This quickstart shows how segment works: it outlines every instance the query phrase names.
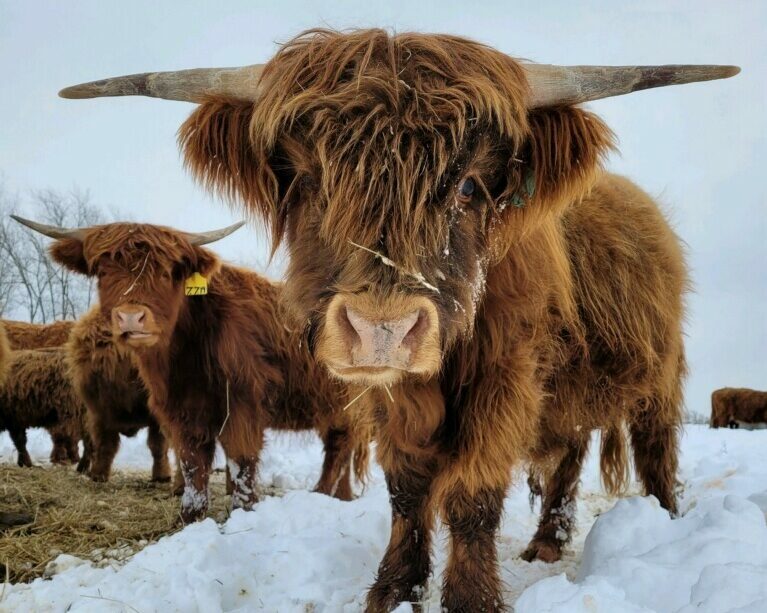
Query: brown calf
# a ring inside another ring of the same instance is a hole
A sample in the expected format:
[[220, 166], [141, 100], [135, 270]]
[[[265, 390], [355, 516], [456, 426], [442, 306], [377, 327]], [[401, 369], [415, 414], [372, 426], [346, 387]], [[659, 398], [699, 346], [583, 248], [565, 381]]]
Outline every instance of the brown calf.
[[494, 538], [513, 466], [527, 459], [548, 467], [544, 519], [531, 547], [531, 557], [554, 558], [568, 535], [570, 511], [590, 429], [627, 421], [639, 476], [666, 509], [675, 510], [674, 490], [684, 357], [681, 330], [686, 273], [679, 243], [652, 199], [626, 180], [603, 173], [599, 165], [613, 144], [609, 129], [577, 103], [652, 87], [733, 76], [739, 69], [727, 66], [566, 67], [525, 63], [480, 44], [453, 36], [366, 30], [343, 32], [312, 30], [285, 44], [267, 65], [132, 75], [68, 88], [61, 95], [74, 98], [136, 94], [191, 101], [200, 105], [179, 132], [187, 163], [202, 182], [263, 217], [272, 229], [275, 246], [284, 240], [290, 254], [285, 298], [296, 320], [307, 324], [307, 339], [326, 368], [362, 397], [353, 407], [376, 423], [378, 456], [386, 474], [393, 511], [390, 543], [368, 598], [369, 611], [386, 611], [420, 596], [429, 573], [430, 531], [438, 508], [450, 529], [451, 549], [441, 602], [449, 612], [502, 609]]
[[744, 388], [723, 388], [713, 392], [711, 397], [712, 407], [710, 426], [716, 428], [724, 427], [737, 428], [758, 428], [767, 426], [767, 392], [758, 391]]
[[[61, 347], [67, 340], [75, 322], [71, 321], [57, 321], [47, 324], [41, 324], [10, 320], [3, 320], [12, 350], [23, 349], [39, 349]], [[62, 464], [78, 462], [80, 458], [78, 447], [78, 440], [71, 440], [68, 436], [68, 429], [55, 426], [48, 428], [53, 443], [50, 458], [51, 463]]]
[[18, 466], [31, 466], [32, 462], [26, 447], [26, 428], [39, 427], [48, 429], [59, 449], [67, 449], [69, 457], [74, 457], [76, 450], [71, 447], [83, 438], [85, 444], [84, 460], [90, 455], [88, 436], [83, 431], [83, 406], [69, 378], [65, 351], [61, 348], [12, 351], [5, 384], [0, 391], [0, 431], [7, 429], [18, 452]]
[[204, 517], [208, 506], [208, 481], [217, 439], [225, 450], [234, 486], [232, 507], [249, 509], [257, 501], [256, 470], [266, 428], [301, 430], [316, 428], [325, 444], [325, 460], [317, 490], [342, 499], [351, 499], [351, 463], [354, 454], [358, 477], [363, 474], [367, 449], [367, 437], [353, 438], [343, 406], [347, 403], [340, 389], [313, 360], [299, 330], [295, 330], [281, 304], [281, 288], [250, 271], [221, 264], [213, 253], [199, 246], [226, 234], [193, 235], [146, 224], [112, 224], [85, 229], [66, 231], [19, 220], [57, 239], [50, 249], [55, 259], [73, 270], [97, 277], [102, 314], [110, 318], [115, 341], [132, 351], [141, 377], [149, 393], [149, 407], [165, 432], [169, 434], [181, 463], [185, 484], [181, 513], [185, 523]]
[[[74, 325], [66, 346], [71, 378], [86, 408], [86, 425], [91, 437], [93, 452], [89, 475], [95, 481], [107, 481], [110, 475], [111, 465], [119, 447], [120, 435], [133, 436], [143, 427], [148, 427], [147, 443], [153, 458], [152, 481], [164, 482], [170, 480], [171, 473], [167, 455], [168, 445], [155, 418], [150, 414], [147, 403], [148, 395], [139, 377], [138, 370], [133, 364], [130, 352], [126, 347], [113, 341], [111, 323], [103, 316], [100, 308], [96, 305]], [[77, 466], [82, 471], [89, 468], [84, 462]]]

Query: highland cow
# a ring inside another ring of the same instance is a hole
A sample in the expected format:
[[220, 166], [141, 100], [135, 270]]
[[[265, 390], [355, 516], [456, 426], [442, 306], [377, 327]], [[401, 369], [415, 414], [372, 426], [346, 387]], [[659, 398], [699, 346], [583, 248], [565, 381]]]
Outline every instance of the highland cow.
[[[88, 437], [83, 431], [83, 406], [69, 378], [65, 351], [61, 348], [34, 350], [17, 350], [10, 353], [8, 371], [5, 383], [0, 391], [0, 431], [7, 430], [18, 452], [18, 465], [26, 468], [33, 465], [26, 447], [26, 430], [34, 426], [48, 429], [59, 449], [66, 449], [70, 455], [74, 453], [72, 446], [82, 439], [85, 443], [84, 459], [88, 458], [90, 453]], [[52, 457], [52, 461], [64, 462], [62, 458]]]
[[711, 397], [712, 409], [710, 423], [711, 427], [716, 428], [722, 427], [755, 429], [767, 427], [767, 392], [738, 388], [723, 388], [713, 392]]
[[[171, 472], [167, 456], [168, 445], [156, 419], [150, 413], [147, 402], [147, 394], [127, 347], [113, 341], [111, 322], [103, 316], [100, 308], [96, 305], [77, 322], [70, 335], [66, 348], [72, 381], [86, 408], [86, 426], [90, 435], [93, 450], [89, 476], [95, 481], [105, 481], [109, 479], [112, 463], [119, 448], [120, 434], [133, 437], [141, 428], [148, 427], [147, 441], [153, 460], [151, 481], [164, 482], [171, 480]], [[77, 470], [86, 471], [89, 467], [81, 462]]]
[[203, 518], [208, 508], [208, 482], [217, 440], [223, 445], [233, 484], [232, 508], [250, 509], [257, 502], [256, 471], [266, 428], [293, 430], [317, 429], [324, 443], [325, 459], [317, 491], [346, 500], [352, 497], [350, 478], [353, 462], [359, 479], [365, 474], [368, 437], [354, 435], [343, 408], [347, 401], [338, 384], [332, 381], [312, 359], [298, 329], [293, 328], [281, 303], [282, 288], [252, 272], [221, 263], [215, 255], [201, 246], [227, 235], [243, 224], [212, 233], [190, 234], [147, 224], [117, 223], [76, 230], [55, 228], [16, 218], [20, 222], [56, 239], [51, 248], [53, 258], [70, 269], [97, 278], [101, 312], [111, 321], [113, 339], [124, 349], [130, 350], [149, 396], [149, 409], [172, 441], [186, 482], [181, 505], [181, 519], [187, 523]]
[[306, 341], [332, 375], [349, 385], [352, 412], [373, 421], [392, 506], [391, 540], [367, 599], [369, 611], [389, 611], [404, 601], [418, 601], [430, 573], [430, 537], [437, 509], [450, 530], [450, 552], [441, 602], [447, 611], [495, 611], [503, 608], [494, 540], [513, 467], [528, 459], [545, 468], [543, 517], [525, 558], [556, 559], [569, 534], [579, 472], [591, 429], [627, 422], [639, 478], [667, 510], [675, 512], [674, 490], [685, 362], [682, 341], [683, 297], [688, 282], [681, 246], [654, 201], [628, 180], [601, 171], [601, 162], [614, 145], [609, 128], [577, 103], [653, 87], [733, 76], [738, 68], [710, 66], [613, 67], [563, 67], [526, 64], [475, 42], [452, 36], [363, 31], [311, 31], [286, 44], [267, 65], [132, 75], [66, 88], [63, 97], [142, 95], [191, 101], [200, 105], [179, 131], [187, 165], [205, 185], [241, 203], [268, 223], [276, 246], [284, 240], [290, 257], [286, 275], [286, 301], [296, 321], [306, 322]]
[[[4, 320], [10, 346], [12, 350], [25, 349], [39, 349], [61, 347], [67, 340], [74, 325], [74, 321], [57, 321], [47, 324], [32, 323], [10, 320]], [[56, 425], [48, 429], [53, 443], [50, 458], [51, 462], [57, 464], [75, 463], [81, 460], [78, 447], [79, 440], [74, 440], [69, 437], [70, 428], [66, 425], [61, 427]]]

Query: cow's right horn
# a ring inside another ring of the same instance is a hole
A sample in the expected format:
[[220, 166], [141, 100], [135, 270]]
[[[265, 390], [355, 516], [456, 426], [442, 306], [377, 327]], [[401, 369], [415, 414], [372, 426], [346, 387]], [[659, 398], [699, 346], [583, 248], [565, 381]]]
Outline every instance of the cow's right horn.
[[77, 99], [116, 96], [125, 96], [138, 95], [173, 100], [200, 103], [211, 97], [217, 97], [254, 102], [258, 96], [258, 88], [263, 65], [256, 64], [243, 67], [231, 68], [204, 68], [162, 72], [145, 73], [109, 78], [68, 87], [60, 91], [59, 95], [64, 98]]
[[56, 226], [39, 223], [12, 214], [10, 217], [19, 223], [39, 233], [54, 239], [61, 239], [70, 238], [79, 240], [83, 240], [88, 228], [83, 228], [69, 229]]
[[222, 239], [236, 231], [245, 224], [245, 221], [241, 221], [221, 229], [199, 233], [185, 233], [188, 241], [195, 246], [200, 246], [212, 243]]

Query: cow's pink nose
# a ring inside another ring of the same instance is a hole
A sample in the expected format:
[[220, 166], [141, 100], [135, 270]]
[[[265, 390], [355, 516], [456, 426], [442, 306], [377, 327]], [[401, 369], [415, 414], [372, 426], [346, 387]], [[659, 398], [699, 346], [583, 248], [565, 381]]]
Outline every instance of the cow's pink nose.
[[117, 325], [121, 333], [137, 333], [144, 332], [146, 318], [146, 314], [143, 309], [129, 310], [131, 311], [118, 309], [115, 312], [115, 317]]
[[409, 366], [411, 355], [416, 351], [422, 340], [424, 331], [428, 326], [428, 316], [425, 311], [418, 309], [396, 320], [372, 321], [350, 307], [340, 309], [339, 316], [346, 319], [348, 325], [344, 326], [351, 350], [352, 365], [356, 367], [386, 367], [406, 370]]

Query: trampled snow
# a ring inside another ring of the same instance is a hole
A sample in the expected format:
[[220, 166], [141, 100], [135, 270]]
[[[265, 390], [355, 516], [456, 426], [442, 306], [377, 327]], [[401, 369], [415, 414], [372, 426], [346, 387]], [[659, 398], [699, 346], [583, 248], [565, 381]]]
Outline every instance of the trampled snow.
[[[680, 517], [672, 520], [654, 499], [635, 496], [616, 501], [600, 489], [596, 457], [590, 457], [584, 472], [577, 514], [578, 533], [561, 562], [553, 564], [527, 563], [517, 558], [535, 530], [538, 509], [530, 511], [523, 477], [507, 497], [498, 546], [506, 602], [520, 613], [675, 611], [680, 612], [767, 612], [767, 431], [711, 430], [704, 426], [688, 426], [682, 439]], [[57, 573], [50, 579], [5, 586], [0, 611], [134, 611], [147, 612], [202, 611], [354, 612], [362, 609], [365, 595], [388, 539], [390, 514], [383, 476], [376, 466], [366, 490], [353, 502], [342, 502], [309, 491], [320, 474], [321, 446], [314, 436], [271, 434], [260, 469], [259, 484], [282, 495], [265, 496], [252, 512], [235, 511], [223, 525], [209, 519], [150, 545], [117, 568], [95, 568], [70, 556], [59, 556]], [[116, 464], [118, 469], [148, 469], [152, 463], [143, 438], [124, 439]], [[424, 611], [439, 611], [439, 577], [445, 565], [446, 533], [440, 530], [435, 539], [435, 575], [424, 598]], [[29, 450], [38, 461], [46, 458], [51, 445], [45, 432], [32, 431]], [[0, 462], [10, 462], [16, 457], [6, 433], [0, 437]]]

